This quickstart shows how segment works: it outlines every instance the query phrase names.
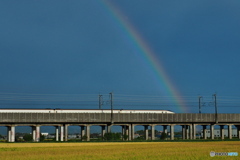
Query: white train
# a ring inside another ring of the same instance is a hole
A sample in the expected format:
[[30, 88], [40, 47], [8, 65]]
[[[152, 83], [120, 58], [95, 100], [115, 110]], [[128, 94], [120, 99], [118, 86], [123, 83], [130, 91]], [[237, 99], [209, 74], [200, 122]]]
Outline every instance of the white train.
[[[0, 113], [111, 113], [111, 110], [109, 109], [87, 109], [89, 110], [83, 109], [0, 109]], [[114, 113], [159, 113], [170, 114], [174, 114], [174, 112], [167, 110], [121, 110], [123, 109], [119, 110], [114, 109], [113, 112]]]

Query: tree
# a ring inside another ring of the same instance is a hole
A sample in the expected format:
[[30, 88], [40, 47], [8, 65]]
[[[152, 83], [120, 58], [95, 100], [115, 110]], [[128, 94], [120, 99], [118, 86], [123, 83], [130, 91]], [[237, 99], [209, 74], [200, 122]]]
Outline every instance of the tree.
[[40, 141], [44, 141], [45, 137], [45, 136], [41, 134], [40, 137]]
[[123, 135], [123, 140], [127, 141], [126, 140], [128, 139], [128, 135], [126, 134]]
[[0, 134], [0, 138], [4, 138], [5, 137]]
[[81, 138], [82, 141], [86, 141], [88, 137], [86, 135], [82, 136], [82, 140]]
[[167, 138], [167, 134], [164, 132], [162, 132], [161, 137], [160, 139], [165, 140]]
[[141, 135], [144, 135], [145, 131], [144, 133], [144, 130], [139, 130], [134, 133]]
[[121, 134], [119, 133], [113, 133], [109, 132], [111, 133], [105, 133], [104, 135], [104, 139], [107, 140], [120, 140], [121, 138]]
[[25, 134], [23, 137], [24, 140], [28, 142], [33, 140], [33, 136], [30, 134]]

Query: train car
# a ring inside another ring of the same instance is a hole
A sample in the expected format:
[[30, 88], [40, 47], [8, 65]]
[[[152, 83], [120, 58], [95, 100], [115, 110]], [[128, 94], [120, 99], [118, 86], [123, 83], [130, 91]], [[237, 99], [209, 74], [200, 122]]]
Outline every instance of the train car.
[[[0, 113], [111, 113], [112, 111], [113, 110], [107, 109], [0, 109]], [[167, 110], [125, 110], [121, 109], [121, 110], [114, 109], [113, 112], [114, 113], [159, 113], [170, 114], [174, 114], [174, 112]]]

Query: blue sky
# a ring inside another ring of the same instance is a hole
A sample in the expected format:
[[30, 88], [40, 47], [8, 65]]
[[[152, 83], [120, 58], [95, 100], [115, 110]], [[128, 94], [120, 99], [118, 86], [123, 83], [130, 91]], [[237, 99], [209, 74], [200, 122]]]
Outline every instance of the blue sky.
[[[34, 108], [48, 107], [65, 108], [98, 108], [98, 94], [103, 94], [105, 103], [102, 107], [109, 108], [109, 91], [114, 93], [114, 103], [116, 108], [133, 109], [169, 109], [176, 112], [182, 112], [172, 102], [173, 96], [162, 92], [159, 88], [159, 82], [153, 78], [151, 66], [141, 59], [127, 34], [123, 32], [118, 21], [111, 15], [104, 1], [88, 0], [55, 1], [51, 0], [34, 1], [30, 0], [21, 1], [13, 0], [1, 0], [0, 6], [0, 108], [17, 107]], [[179, 91], [181, 96], [188, 108], [188, 112], [198, 112], [198, 96], [203, 96], [204, 105], [201, 112], [214, 113], [212, 94], [217, 93], [219, 113], [239, 113], [240, 98], [240, 88], [239, 84], [240, 74], [239, 52], [240, 22], [240, 2], [236, 0], [227, 1], [221, 0], [206, 1], [184, 0], [180, 1], [176, 0], [166, 1], [152, 0], [148, 1], [144, 0], [116, 0], [110, 1], [134, 27], [151, 48], [162, 63], [169, 78]]]

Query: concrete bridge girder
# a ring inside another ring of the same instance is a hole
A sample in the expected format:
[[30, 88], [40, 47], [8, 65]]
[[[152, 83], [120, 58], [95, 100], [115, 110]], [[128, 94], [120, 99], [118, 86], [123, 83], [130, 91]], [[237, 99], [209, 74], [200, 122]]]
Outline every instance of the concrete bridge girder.
[[[40, 126], [56, 126], [56, 141], [58, 138], [59, 128], [60, 126], [60, 140], [63, 141], [63, 137], [65, 137], [65, 141], [67, 141], [68, 130], [68, 126], [74, 125], [83, 126], [86, 128], [85, 131], [87, 134], [88, 140], [90, 140], [90, 126], [95, 125], [102, 126], [103, 133], [106, 132], [106, 126], [108, 126], [108, 133], [110, 130], [111, 126], [116, 125], [124, 126], [123, 132], [129, 135], [129, 140], [134, 139], [134, 128], [136, 125], [151, 126], [152, 130], [152, 139], [154, 139], [154, 130], [155, 126], [160, 125], [165, 127], [170, 126], [170, 131], [171, 139], [174, 139], [174, 125], [180, 125], [184, 126], [185, 133], [185, 138], [196, 139], [196, 126], [199, 125], [206, 126], [210, 126], [211, 134], [211, 138], [214, 139], [213, 131], [215, 125], [219, 125], [223, 131], [223, 126], [228, 126], [229, 138], [232, 139], [232, 126], [235, 125], [238, 130], [238, 136], [240, 139], [240, 114], [217, 114], [218, 122], [215, 121], [216, 115], [214, 114], [194, 114], [190, 113], [174, 114], [156, 114], [152, 113], [150, 114], [146, 113], [130, 114], [114, 114], [114, 123], [112, 124], [110, 120], [110, 114], [104, 113], [89, 113], [85, 114], [79, 113], [63, 113], [65, 114], [57, 113], [0, 113], [0, 126], [8, 126], [8, 141], [10, 142], [15, 141], [15, 126], [32, 126], [32, 132], [34, 141], [39, 141], [40, 135]], [[148, 132], [148, 129], [145, 129], [145, 132]], [[206, 130], [205, 126], [202, 130]], [[166, 132], [166, 128], [164, 128], [164, 132]], [[220, 135], [224, 138], [223, 134]], [[203, 138], [206, 138], [205, 134]]]

